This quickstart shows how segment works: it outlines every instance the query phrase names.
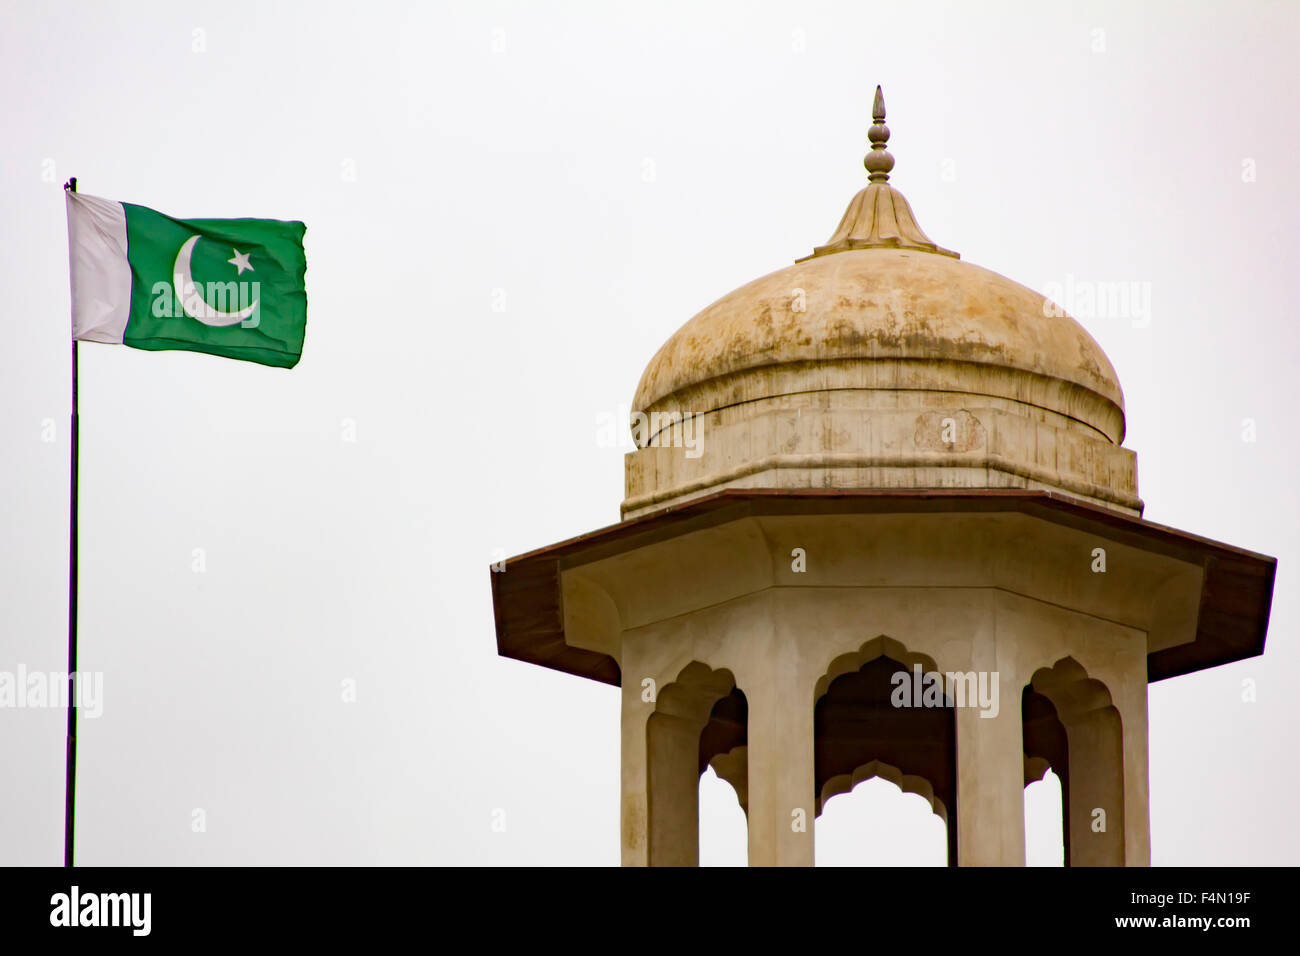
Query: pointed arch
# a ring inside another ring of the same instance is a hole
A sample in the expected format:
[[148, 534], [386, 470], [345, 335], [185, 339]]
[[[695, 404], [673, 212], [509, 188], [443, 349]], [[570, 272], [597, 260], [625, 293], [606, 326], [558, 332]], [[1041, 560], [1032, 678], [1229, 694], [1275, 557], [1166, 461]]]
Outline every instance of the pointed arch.
[[907, 792], [922, 796], [946, 825], [949, 863], [955, 866], [957, 851], [955, 819], [956, 795], [956, 722], [951, 700], [944, 694], [941, 707], [898, 706], [893, 692], [901, 680], [911, 681], [917, 667], [924, 676], [939, 672], [934, 659], [915, 652], [883, 633], [863, 643], [857, 650], [835, 657], [814, 687], [814, 708], [816, 813], [821, 814], [827, 800], [871, 777], [880, 776]]
[[729, 669], [714, 669], [699, 661], [691, 661], [657, 694], [654, 710], [646, 722], [648, 813], [647, 839], [650, 865], [699, 865], [699, 778], [715, 758], [744, 748], [747, 736], [747, 702]]
[[1026, 784], [1042, 777], [1049, 766], [1061, 780], [1064, 852], [1066, 866], [1125, 865], [1125, 823], [1123, 737], [1122, 718], [1105, 683], [1091, 676], [1077, 660], [1068, 656], [1035, 671], [1022, 693], [1022, 720]]

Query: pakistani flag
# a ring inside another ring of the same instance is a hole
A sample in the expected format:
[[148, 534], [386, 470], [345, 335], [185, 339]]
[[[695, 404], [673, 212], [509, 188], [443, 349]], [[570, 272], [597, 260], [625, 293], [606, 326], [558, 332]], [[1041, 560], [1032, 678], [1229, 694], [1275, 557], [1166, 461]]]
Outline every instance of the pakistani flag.
[[71, 280], [73, 338], [153, 350], [183, 349], [291, 369], [300, 359], [306, 324], [304, 223], [263, 219], [175, 219], [144, 207], [67, 191]]

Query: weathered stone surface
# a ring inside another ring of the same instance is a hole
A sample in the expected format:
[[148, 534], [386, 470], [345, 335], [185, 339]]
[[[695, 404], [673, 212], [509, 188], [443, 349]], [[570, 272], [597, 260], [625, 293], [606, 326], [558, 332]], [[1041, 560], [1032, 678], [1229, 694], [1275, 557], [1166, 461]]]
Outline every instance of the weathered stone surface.
[[1124, 433], [1123, 395], [1113, 368], [1099, 346], [1078, 323], [1050, 308], [1044, 297], [991, 271], [939, 254], [875, 248], [819, 256], [756, 280], [715, 302], [682, 327], [651, 359], [633, 403], [655, 423], [694, 415], [699, 447], [687, 450], [674, 429], [647, 429], [642, 449], [628, 456], [625, 518], [727, 487], [824, 488], [1006, 487], [1060, 491], [1140, 515], [1135, 455], [1120, 446]]

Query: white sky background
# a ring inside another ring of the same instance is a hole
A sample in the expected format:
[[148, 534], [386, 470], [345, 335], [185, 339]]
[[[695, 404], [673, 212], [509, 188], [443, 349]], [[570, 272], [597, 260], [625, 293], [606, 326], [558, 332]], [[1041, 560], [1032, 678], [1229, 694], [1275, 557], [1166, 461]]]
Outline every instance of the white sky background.
[[[618, 690], [496, 657], [488, 567], [495, 549], [516, 554], [617, 521], [625, 448], [600, 447], [597, 417], [624, 413], [646, 361], [673, 331], [710, 301], [824, 243], [861, 185], [872, 90], [884, 84], [899, 186], [933, 240], [1024, 284], [1132, 280], [1151, 284], [1151, 322], [1084, 320], [1120, 372], [1147, 518], [1280, 558], [1267, 655], [1150, 688], [1152, 862], [1280, 864], [1300, 859], [1300, 828], [1288, 797], [1298, 785], [1297, 645], [1296, 314], [1300, 6], [1288, 3], [1179, 4], [657, 3], [264, 4], [260, 3], [7, 3], [0, 15], [0, 213], [6, 344], [0, 355], [0, 670], [66, 667], [68, 277], [62, 182], [183, 217], [263, 216], [307, 222], [309, 321], [302, 364], [289, 372], [197, 354], [81, 346], [81, 667], [104, 672], [104, 716], [80, 723], [78, 863], [616, 863], [618, 859]], [[61, 861], [64, 713], [56, 710], [0, 711], [0, 864]], [[1242, 679], [1258, 681], [1258, 703], [1242, 703]], [[342, 680], [357, 681], [357, 703], [341, 703]], [[205, 548], [207, 573], [192, 572], [193, 548]], [[1242, 442], [1241, 419], [1257, 422], [1257, 441]], [[206, 811], [207, 832], [191, 832], [193, 809]], [[57, 421], [58, 441], [42, 442], [43, 420]], [[1257, 182], [1242, 182], [1244, 159], [1256, 161]]]

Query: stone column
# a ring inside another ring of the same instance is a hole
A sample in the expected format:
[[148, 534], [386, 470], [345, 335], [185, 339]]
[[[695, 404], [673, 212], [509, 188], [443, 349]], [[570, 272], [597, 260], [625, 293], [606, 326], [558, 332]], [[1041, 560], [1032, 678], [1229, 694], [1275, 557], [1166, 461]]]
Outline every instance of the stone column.
[[1147, 685], [1144, 669], [1137, 679], [1131, 680], [1126, 691], [1116, 696], [1116, 705], [1120, 713], [1123, 736], [1125, 864], [1129, 866], [1150, 866], [1150, 840]]
[[1021, 704], [1022, 681], [1017, 665], [1017, 640], [1024, 627], [1010, 615], [1001, 613], [1001, 596], [994, 597], [993, 614], [981, 617], [974, 613], [980, 605], [972, 605], [968, 658], [955, 666], [976, 673], [977, 684], [982, 673], [996, 703], [996, 710], [967, 705], [955, 708], [957, 784], [956, 788], [957, 866], [1025, 866], [1023, 722]]
[[1108, 707], [1062, 716], [1069, 747], [1069, 813], [1065, 825], [1070, 828], [1070, 866], [1121, 866], [1125, 864], [1124, 843], [1124, 780], [1122, 746], [1118, 710]]
[[648, 832], [648, 752], [646, 724], [653, 707], [641, 700], [641, 688], [638, 682], [625, 679], [622, 690], [621, 739], [621, 789], [620, 830], [621, 862], [623, 866], [646, 866], [650, 863]]
[[699, 816], [699, 758], [700, 736], [705, 722], [690, 717], [657, 712], [647, 721], [648, 857], [650, 866], [698, 866]]
[[674, 713], [670, 703], [667, 713], [641, 700], [639, 686], [624, 687], [623, 725], [621, 762], [622, 780], [621, 828], [622, 862], [624, 866], [698, 866], [698, 825], [699, 751], [700, 733], [708, 715]]
[[[703, 663], [693, 662], [665, 684], [661, 682], [656, 700], [646, 700], [640, 681], [627, 679], [623, 688], [622, 731], [622, 860], [624, 865], [698, 866], [698, 806], [701, 732], [708, 722], [713, 706], [735, 686], [728, 672], [715, 672]], [[631, 664], [628, 674], [651, 670]]]
[[812, 866], [814, 862], [814, 825], [816, 813], [814, 751], [814, 729], [812, 691], [800, 678], [799, 671], [781, 654], [767, 657], [757, 669], [757, 679], [745, 688], [749, 700], [748, 723], [748, 795], [749, 859], [750, 866]]
[[956, 711], [957, 789], [957, 864], [964, 866], [1024, 866], [1025, 860], [1024, 798], [1024, 758], [1022, 744], [1021, 710], [1018, 695], [1006, 693], [1005, 687], [1015, 685], [1003, 679], [1000, 706], [996, 717], [983, 717], [977, 707], [960, 707]]

